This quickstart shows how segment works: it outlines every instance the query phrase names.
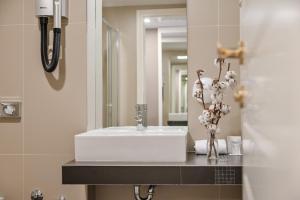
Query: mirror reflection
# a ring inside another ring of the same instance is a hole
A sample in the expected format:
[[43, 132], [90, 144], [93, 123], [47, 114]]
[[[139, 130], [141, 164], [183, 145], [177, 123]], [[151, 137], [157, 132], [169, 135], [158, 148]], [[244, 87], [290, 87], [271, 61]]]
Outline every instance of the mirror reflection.
[[188, 79], [187, 66], [188, 55], [187, 54], [187, 21], [185, 4], [154, 5], [150, 3], [147, 5], [126, 5], [117, 4], [103, 4], [102, 36], [103, 98], [103, 123], [104, 127], [122, 126], [134, 126], [140, 123], [141, 127], [146, 126], [187, 126], [187, 114], [188, 110], [187, 101], [187, 83]]
[[187, 21], [186, 16], [180, 16], [180, 11], [177, 15], [159, 16], [164, 13], [166, 14], [175, 9], [165, 9], [153, 17], [144, 17], [144, 25], [145, 29], [144, 36], [145, 52], [144, 56], [145, 60], [145, 70], [146, 78], [145, 89], [148, 112], [148, 124], [153, 125], [187, 125], [187, 52]]

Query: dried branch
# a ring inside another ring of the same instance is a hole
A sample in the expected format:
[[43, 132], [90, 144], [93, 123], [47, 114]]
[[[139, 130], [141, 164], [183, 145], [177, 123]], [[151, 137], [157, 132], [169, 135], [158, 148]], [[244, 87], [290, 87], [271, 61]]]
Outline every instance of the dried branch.
[[228, 66], [227, 71], [230, 71], [231, 65], [231, 63], [228, 63]]
[[198, 70], [197, 69], [197, 73], [200, 86], [201, 90], [201, 96], [203, 108], [206, 109], [206, 108], [204, 100], [204, 88], [203, 84], [201, 80], [201, 75], [203, 74], [204, 70], [200, 70], [202, 69]]
[[[224, 109], [223, 105], [223, 94], [225, 86], [224, 87], [223, 82], [220, 81], [221, 79], [223, 68], [223, 66], [225, 71], [226, 67], [227, 64], [227, 72], [229, 72], [231, 67], [231, 63], [225, 64], [225, 59], [219, 57], [216, 61], [219, 67], [218, 79], [213, 80], [212, 84], [215, 93], [213, 98], [216, 98], [217, 102], [213, 102], [210, 106], [214, 106], [213, 107], [209, 107], [210, 110], [209, 110], [211, 117], [202, 123], [209, 131], [210, 139], [209, 137], [208, 144], [208, 155], [209, 159], [214, 153], [217, 157], [218, 156], [217, 149], [217, 147], [215, 143], [216, 139], [216, 135], [218, 128], [219, 122], [223, 115], [222, 109]], [[198, 79], [201, 91], [196, 95], [199, 100], [201, 98], [203, 107], [206, 111], [208, 105], [205, 104], [204, 99], [204, 86], [202, 81], [201, 80], [201, 76], [203, 75], [204, 71], [200, 69], [201, 70], [197, 70]], [[225, 80], [227, 75], [226, 73]]]
[[222, 71], [222, 67], [225, 61], [223, 58], [218, 58], [217, 61], [218, 64], [219, 62], [219, 75], [217, 81], [220, 81]]

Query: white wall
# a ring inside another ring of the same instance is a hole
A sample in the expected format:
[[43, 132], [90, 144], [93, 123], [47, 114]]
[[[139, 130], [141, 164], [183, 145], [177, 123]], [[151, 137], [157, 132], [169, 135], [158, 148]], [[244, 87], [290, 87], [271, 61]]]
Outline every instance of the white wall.
[[241, 38], [245, 40], [247, 48], [246, 64], [241, 69], [243, 83], [249, 92], [246, 107], [243, 113], [243, 129], [244, 139], [253, 142], [255, 150], [248, 152], [245, 157], [244, 180], [244, 200], [289, 200], [300, 199], [299, 185], [300, 175], [299, 145], [300, 137], [299, 131], [300, 127], [300, 120], [299, 116], [300, 110], [300, 97], [299, 93], [300, 89], [299, 78], [300, 69], [299, 62], [300, 43], [299, 39], [300, 31], [300, 1], [294, 0], [276, 0], [270, 1], [253, 0], [249, 1], [244, 1], [241, 13]]
[[158, 126], [159, 124], [159, 101], [158, 97], [159, 89], [158, 83], [159, 85], [158, 69], [159, 71], [158, 62], [158, 29], [147, 29], [145, 32], [145, 63], [146, 85], [146, 97], [147, 109], [148, 125], [153, 126]]
[[[187, 55], [187, 51], [177, 50], [163, 50], [162, 55], [163, 84], [164, 88], [163, 95], [163, 124], [165, 125], [169, 125], [167, 124], [168, 120], [170, 111], [171, 113], [172, 98], [170, 98], [171, 96], [171, 85], [172, 87], [171, 80], [171, 68], [172, 64], [176, 64], [178, 63], [177, 62], [175, 63], [171, 60], [175, 60], [173, 58], [178, 56], [181, 55]], [[180, 62], [177, 64], [182, 64], [188, 65], [186, 64], [188, 63], [184, 63]]]

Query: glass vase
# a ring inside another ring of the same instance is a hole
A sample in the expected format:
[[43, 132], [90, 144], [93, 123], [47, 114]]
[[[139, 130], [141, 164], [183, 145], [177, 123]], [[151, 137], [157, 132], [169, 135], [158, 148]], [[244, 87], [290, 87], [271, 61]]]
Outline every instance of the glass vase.
[[218, 139], [217, 139], [215, 134], [208, 133], [210, 134], [208, 134], [209, 138], [208, 136], [207, 149], [207, 158], [210, 160], [217, 160], [219, 158], [219, 154]]

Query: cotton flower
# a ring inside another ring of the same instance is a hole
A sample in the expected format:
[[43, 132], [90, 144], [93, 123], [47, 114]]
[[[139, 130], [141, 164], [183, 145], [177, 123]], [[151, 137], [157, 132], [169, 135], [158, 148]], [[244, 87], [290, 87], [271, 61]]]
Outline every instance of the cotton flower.
[[212, 113], [208, 110], [203, 110], [202, 115], [204, 118], [205, 119], [208, 121], [212, 119]]
[[214, 60], [214, 64], [216, 67], [220, 67], [220, 62], [222, 62], [222, 67], [226, 65], [227, 65], [226, 60], [225, 59], [217, 58], [215, 59]]
[[217, 67], [219, 67], [218, 58], [214, 59], [214, 65]]
[[227, 71], [226, 76], [225, 74], [225, 79], [227, 83], [228, 83], [230, 87], [234, 87], [236, 83], [236, 79], [237, 75], [235, 71]]
[[219, 82], [219, 87], [222, 89], [220, 90], [224, 90], [227, 89], [229, 85], [227, 84], [229, 83], [222, 81], [224, 82]]
[[229, 79], [228, 82], [228, 83], [230, 87], [234, 87], [236, 83], [237, 82], [233, 79]]
[[201, 125], [205, 126], [209, 125], [210, 122], [205, 119], [201, 114], [198, 118], [198, 120], [199, 120]]
[[[205, 127], [210, 135], [216, 134], [220, 132], [218, 125], [220, 119], [231, 111], [231, 107], [223, 103], [224, 92], [230, 87], [235, 87], [237, 74], [233, 71], [227, 71], [225, 75], [223, 80], [220, 80], [220, 77], [214, 80], [207, 77], [203, 77], [203, 70], [198, 70], [197, 74], [200, 79], [194, 82], [192, 94], [195, 99], [199, 102], [203, 104], [204, 109], [198, 119], [201, 125], [205, 126]], [[214, 64], [220, 68], [220, 75], [223, 68], [226, 64], [224, 59], [219, 58], [214, 60]], [[228, 69], [230, 66], [228, 63]]]
[[192, 94], [194, 98], [198, 99], [196, 100], [200, 99], [201, 101], [201, 95], [202, 91], [200, 85], [199, 80], [198, 80], [194, 82]]
[[218, 104], [213, 104], [209, 106], [209, 110], [212, 112], [217, 111], [221, 109], [221, 107], [220, 103], [216, 103]]
[[[211, 86], [213, 81], [211, 78], [203, 77], [202, 79], [201, 77], [201, 82], [203, 85], [203, 95], [204, 103], [206, 104], [211, 103], [211, 98], [212, 90]], [[202, 103], [202, 91], [201, 86], [199, 80], [197, 80], [194, 82], [192, 94], [195, 99], [200, 103]]]
[[223, 104], [221, 108], [221, 111], [223, 115], [225, 115], [229, 113], [230, 113], [231, 109], [232, 108], [228, 105]]
[[235, 71], [227, 71], [225, 76], [225, 80], [228, 81], [230, 79], [236, 79], [237, 75]]
[[209, 106], [209, 111], [213, 112], [215, 109], [216, 104], [213, 104]]
[[221, 81], [221, 82], [214, 83], [212, 86], [212, 90], [215, 92], [222, 92], [229, 87], [229, 86], [228, 82], [225, 81]]
[[211, 95], [212, 103], [213, 104], [218, 104], [222, 102], [223, 98], [223, 93], [219, 92], [216, 92]]
[[198, 118], [201, 124], [205, 126], [209, 125], [211, 123], [212, 117], [213, 117], [211, 112], [208, 110], [203, 110], [202, 115], [201, 114]]

